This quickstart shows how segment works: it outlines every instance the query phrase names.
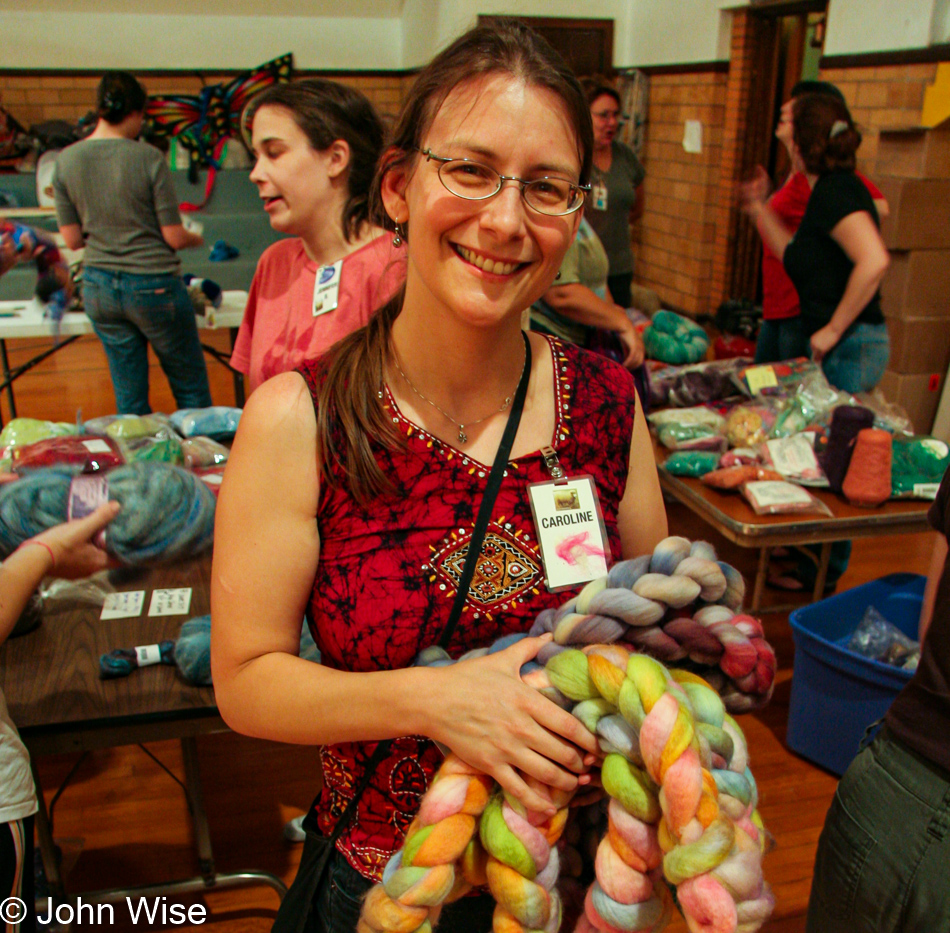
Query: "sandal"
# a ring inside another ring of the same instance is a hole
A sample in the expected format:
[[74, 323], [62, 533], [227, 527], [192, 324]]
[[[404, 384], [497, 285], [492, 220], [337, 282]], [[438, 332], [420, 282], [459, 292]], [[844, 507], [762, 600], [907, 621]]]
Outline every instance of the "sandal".
[[[768, 588], [790, 592], [796, 592], [809, 593], [813, 592], [814, 584], [806, 585], [796, 570], [793, 569], [781, 574], [771, 575], [767, 578], [766, 584]], [[823, 591], [823, 595], [828, 595], [835, 590], [837, 582], [826, 582]]]

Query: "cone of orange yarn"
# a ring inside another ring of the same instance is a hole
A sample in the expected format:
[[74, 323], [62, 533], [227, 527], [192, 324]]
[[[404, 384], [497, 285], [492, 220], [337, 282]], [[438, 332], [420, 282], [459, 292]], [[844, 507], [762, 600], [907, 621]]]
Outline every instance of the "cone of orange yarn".
[[857, 506], [872, 507], [880, 505], [890, 497], [891, 490], [892, 438], [888, 432], [880, 429], [866, 428], [858, 433], [854, 449], [842, 489], [844, 494], [850, 503]]

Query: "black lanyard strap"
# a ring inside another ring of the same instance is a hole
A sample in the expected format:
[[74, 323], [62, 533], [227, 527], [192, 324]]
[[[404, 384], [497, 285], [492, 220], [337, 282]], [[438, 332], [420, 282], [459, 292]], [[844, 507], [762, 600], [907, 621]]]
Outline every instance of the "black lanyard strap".
[[[477, 517], [449, 618], [437, 644], [446, 649], [461, 616], [496, 498], [500, 488], [523, 413], [532, 366], [532, 352], [528, 335], [522, 331], [525, 347], [524, 366], [501, 441], [491, 469]], [[390, 739], [379, 743], [367, 764], [362, 777], [353, 796], [335, 826], [329, 838], [331, 844], [335, 844], [354, 815], [359, 801], [377, 768], [389, 753], [392, 743]]]

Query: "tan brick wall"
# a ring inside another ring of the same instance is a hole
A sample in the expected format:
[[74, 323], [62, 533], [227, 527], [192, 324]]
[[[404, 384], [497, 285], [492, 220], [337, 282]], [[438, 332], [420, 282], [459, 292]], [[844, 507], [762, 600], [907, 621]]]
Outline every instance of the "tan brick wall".
[[822, 70], [821, 78], [833, 83], [841, 89], [854, 119], [863, 135], [863, 141], [858, 153], [860, 170], [870, 175], [874, 175], [879, 134], [881, 129], [902, 128], [919, 126], [925, 88], [935, 81], [938, 63], [918, 64], [898, 64], [874, 67], [828, 68]]
[[[76, 76], [66, 73], [59, 75], [36, 75], [9, 73], [0, 73], [0, 102], [21, 125], [26, 126], [56, 119], [74, 122], [94, 108], [95, 91], [100, 78], [93, 76]], [[389, 116], [397, 112], [402, 101], [406, 77], [399, 75], [367, 76], [349, 75], [335, 76], [331, 74], [326, 76], [361, 90], [372, 101], [382, 115]], [[143, 76], [142, 80], [149, 94], [199, 94], [203, 82], [195, 73], [169, 76]], [[208, 73], [203, 75], [206, 84], [226, 83], [234, 76]]]
[[[664, 306], [693, 314], [706, 313], [709, 307], [708, 283], [711, 275], [725, 103], [726, 74], [704, 71], [695, 73], [650, 75], [648, 112], [643, 159], [646, 175], [644, 186], [644, 215], [634, 229], [633, 247], [636, 259], [636, 281], [658, 292]], [[682, 144], [685, 120], [700, 120], [703, 128], [702, 153], [685, 153]]]

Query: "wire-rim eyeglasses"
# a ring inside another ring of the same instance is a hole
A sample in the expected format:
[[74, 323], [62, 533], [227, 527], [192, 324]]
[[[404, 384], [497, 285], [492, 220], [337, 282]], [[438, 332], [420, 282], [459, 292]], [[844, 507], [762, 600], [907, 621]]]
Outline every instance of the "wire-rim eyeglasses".
[[561, 216], [573, 213], [582, 207], [586, 193], [591, 190], [590, 186], [577, 185], [562, 178], [548, 176], [527, 180], [512, 176], [503, 176], [491, 167], [469, 159], [436, 156], [429, 148], [417, 150], [427, 159], [438, 163], [438, 176], [444, 188], [454, 195], [467, 200], [479, 201], [489, 199], [499, 192], [506, 181], [513, 181], [519, 185], [521, 196], [526, 205], [538, 213], [550, 216]]

